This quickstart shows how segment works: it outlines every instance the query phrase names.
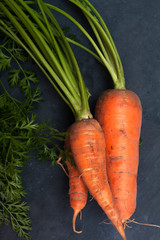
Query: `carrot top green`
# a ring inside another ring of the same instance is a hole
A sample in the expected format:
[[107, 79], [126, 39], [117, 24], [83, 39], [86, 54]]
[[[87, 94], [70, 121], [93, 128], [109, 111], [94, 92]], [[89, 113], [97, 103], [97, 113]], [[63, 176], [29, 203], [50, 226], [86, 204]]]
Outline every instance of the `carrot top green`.
[[[71, 109], [76, 119], [87, 118], [92, 117], [89, 108], [88, 100], [89, 94], [84, 82], [75, 57], [71, 48], [62, 30], [54, 16], [47, 5], [41, 0], [34, 1], [12, 0], [3, 0], [0, 4], [1, 11], [4, 15], [13, 25], [8, 26], [5, 20], [0, 20], [0, 30], [7, 34], [11, 38], [22, 47], [23, 47], [40, 68], [58, 93]], [[37, 5], [41, 13], [40, 14], [32, 8], [33, 3]], [[14, 28], [19, 33], [15, 34]]]
[[67, 40], [78, 46], [86, 50], [96, 57], [108, 70], [113, 80], [115, 89], [125, 89], [125, 84], [124, 73], [122, 63], [119, 55], [113, 40], [109, 31], [104, 21], [98, 12], [91, 3], [87, 0], [68, 0], [71, 2], [76, 5], [79, 9], [81, 9], [83, 13], [88, 21], [92, 29], [98, 44], [95, 41], [80, 23], [70, 15], [64, 11], [50, 4], [46, 5], [57, 11], [65, 16], [69, 19], [81, 30], [91, 43], [95, 49], [96, 53], [90, 52], [90, 50], [85, 48], [85, 47], [69, 39]]

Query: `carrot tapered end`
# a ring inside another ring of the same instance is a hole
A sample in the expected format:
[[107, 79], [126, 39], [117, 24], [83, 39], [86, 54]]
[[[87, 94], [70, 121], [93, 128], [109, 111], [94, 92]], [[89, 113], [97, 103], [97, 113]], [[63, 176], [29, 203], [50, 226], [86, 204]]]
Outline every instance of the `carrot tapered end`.
[[77, 209], [75, 211], [74, 209], [73, 221], [72, 219], [73, 223], [73, 230], [74, 232], [79, 234], [82, 233], [82, 229], [81, 231], [77, 231], [75, 225], [77, 216], [80, 212], [82, 210]]

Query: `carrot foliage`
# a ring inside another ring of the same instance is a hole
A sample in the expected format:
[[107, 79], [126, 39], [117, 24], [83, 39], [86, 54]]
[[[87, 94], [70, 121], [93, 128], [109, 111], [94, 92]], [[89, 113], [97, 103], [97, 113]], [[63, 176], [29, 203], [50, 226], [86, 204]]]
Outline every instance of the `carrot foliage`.
[[[6, 17], [0, 20], [0, 30], [12, 39], [24, 49], [40, 68], [58, 93], [71, 109], [76, 119], [86, 118], [91, 117], [88, 102], [89, 93], [86, 88], [81, 74], [75, 57], [69, 44], [62, 30], [47, 4], [46, 4], [41, 0], [31, 2], [19, 0], [16, 1], [12, 0], [3, 0], [0, 4], [1, 14]], [[36, 11], [32, 6], [36, 7], [40, 10]], [[9, 20], [10, 24], [8, 24], [5, 20]], [[15, 34], [16, 31], [19, 34]]]
[[74, 4], [82, 11], [94, 33], [95, 39], [93, 39], [90, 35], [80, 23], [74, 18], [72, 16], [61, 9], [50, 4], [46, 5], [53, 9], [62, 14], [72, 21], [83, 33], [88, 39], [93, 46], [96, 52], [96, 53], [93, 52], [89, 49], [84, 46], [81, 45], [76, 42], [68, 40], [69, 41], [78, 46], [89, 52], [107, 68], [113, 80], [115, 89], [125, 89], [125, 82], [123, 68], [119, 55], [111, 35], [104, 21], [101, 16], [91, 3], [87, 0], [68, 0]]
[[[61, 133], [52, 127], [46, 122], [38, 123], [36, 114], [35, 113], [37, 105], [41, 100], [41, 92], [39, 86], [39, 81], [35, 73], [22, 67], [22, 62], [26, 60], [27, 57], [23, 50], [12, 41], [7, 38], [1, 32], [0, 59], [0, 72], [3, 74], [8, 75], [8, 81], [4, 81], [0, 80], [0, 162], [0, 225], [4, 224], [8, 225], [11, 224], [13, 230], [17, 232], [18, 236], [30, 239], [31, 221], [29, 214], [29, 206], [25, 200], [26, 192], [24, 188], [21, 173], [26, 162], [29, 159], [31, 152], [35, 154], [39, 160], [45, 160], [50, 159], [52, 165], [55, 163], [62, 150], [59, 146], [60, 142], [64, 141], [65, 133]], [[11, 94], [13, 87], [15, 92]], [[17, 97], [17, 91], [19, 97]]]

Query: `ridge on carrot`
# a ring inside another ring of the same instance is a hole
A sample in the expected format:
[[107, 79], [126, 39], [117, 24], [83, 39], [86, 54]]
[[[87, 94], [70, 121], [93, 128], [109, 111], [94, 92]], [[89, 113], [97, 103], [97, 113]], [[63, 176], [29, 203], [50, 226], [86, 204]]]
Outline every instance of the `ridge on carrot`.
[[[8, 26], [4, 21], [0, 20], [0, 29], [4, 32], [17, 43], [23, 47], [39, 67], [56, 90], [72, 111], [75, 117], [76, 122], [72, 124], [69, 136], [69, 139], [74, 160], [79, 173], [88, 189], [111, 221], [124, 240], [126, 239], [121, 219], [115, 205], [107, 178], [105, 152], [105, 141], [103, 132], [97, 120], [93, 119], [89, 106], [88, 100], [89, 94], [86, 88], [75, 57], [70, 46], [67, 41], [57, 21], [49, 8], [52, 8], [53, 5], [45, 4], [42, 0], [38, 0], [34, 2], [30, 1], [28, 3], [22, 0], [4, 0], [0, 2], [0, 8], [6, 18], [10, 20], [13, 26]], [[30, 7], [30, 3], [34, 3], [36, 2], [42, 14], [38, 14], [34, 9]], [[14, 29], [19, 33], [15, 35]]]
[[[82, 26], [69, 16], [70, 20], [74, 22], [81, 30], [84, 33], [95, 49], [100, 60], [110, 73], [114, 84], [114, 89], [105, 91], [99, 98], [95, 110], [95, 117], [99, 122], [104, 132], [106, 144], [107, 168], [107, 172], [112, 193], [121, 218], [124, 223], [132, 216], [136, 208], [137, 182], [137, 176], [139, 157], [139, 143], [142, 118], [142, 109], [140, 100], [135, 93], [125, 88], [125, 81], [123, 67], [118, 52], [108, 29], [100, 14], [88, 0], [68, 0], [81, 9], [88, 22], [90, 25], [97, 40], [98, 44], [91, 38]], [[67, 17], [69, 15], [63, 14]]]

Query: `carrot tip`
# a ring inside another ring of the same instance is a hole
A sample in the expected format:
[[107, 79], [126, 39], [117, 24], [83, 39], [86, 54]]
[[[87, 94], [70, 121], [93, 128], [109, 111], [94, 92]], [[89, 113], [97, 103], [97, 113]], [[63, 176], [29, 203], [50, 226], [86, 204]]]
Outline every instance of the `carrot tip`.
[[81, 210], [77, 209], [74, 211], [73, 220], [73, 230], [74, 232], [79, 234], [83, 232], [81, 231], [83, 230], [77, 231], [75, 226], [77, 215], [78, 215], [80, 211]]
[[119, 232], [122, 237], [123, 240], [127, 240], [125, 233], [126, 232]]
[[123, 240], [127, 240], [126, 235], [125, 237], [125, 232], [121, 232], [123, 233], [120, 233], [122, 237]]

